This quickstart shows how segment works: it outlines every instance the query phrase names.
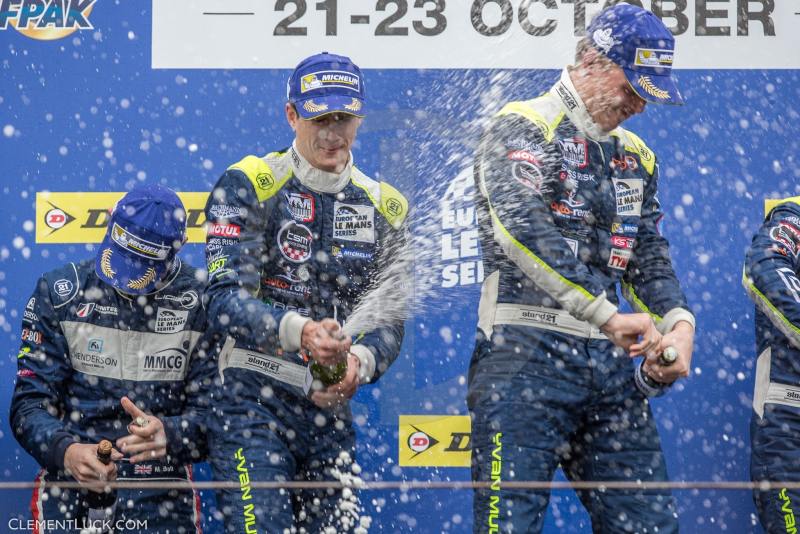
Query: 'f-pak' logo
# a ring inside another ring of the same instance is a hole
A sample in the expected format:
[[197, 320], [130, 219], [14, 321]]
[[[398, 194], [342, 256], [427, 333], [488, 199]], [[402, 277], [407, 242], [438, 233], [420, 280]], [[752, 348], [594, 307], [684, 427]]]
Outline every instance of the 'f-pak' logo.
[[66, 37], [78, 30], [88, 30], [93, 28], [89, 18], [96, 0], [0, 0], [0, 30], [6, 30], [9, 26], [14, 28], [27, 37], [39, 40], [54, 40]]

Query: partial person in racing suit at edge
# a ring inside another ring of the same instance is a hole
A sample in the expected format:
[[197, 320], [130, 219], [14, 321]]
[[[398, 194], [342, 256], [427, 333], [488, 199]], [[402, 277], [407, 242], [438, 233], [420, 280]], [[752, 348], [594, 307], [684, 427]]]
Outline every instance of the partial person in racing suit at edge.
[[[666, 384], [689, 374], [695, 323], [672, 267], [667, 242], [656, 227], [662, 215], [657, 197], [658, 167], [654, 153], [634, 134], [618, 125], [644, 108], [646, 103], [683, 103], [670, 73], [674, 40], [668, 29], [651, 13], [629, 4], [617, 4], [599, 13], [576, 48], [576, 65], [567, 67], [551, 90], [538, 98], [507, 104], [489, 124], [476, 155], [476, 194], [486, 277], [482, 289], [476, 347], [470, 365], [468, 396], [473, 435], [472, 480], [491, 484], [474, 492], [474, 528], [476, 532], [539, 532], [543, 525], [550, 491], [506, 488], [506, 481], [550, 481], [560, 462], [570, 480], [665, 481], [667, 475], [659, 438], [646, 396], [634, 386], [634, 366], [627, 355], [646, 355], [645, 373]], [[677, 532], [675, 501], [668, 490], [578, 490], [578, 495], [590, 514], [594, 532]], [[679, 359], [670, 367], [658, 365], [657, 355], [669, 345], [678, 349]], [[624, 314], [617, 311], [617, 282], [638, 313]]]
[[[213, 358], [207, 358], [205, 348], [213, 343], [202, 336], [206, 317], [202, 301], [204, 275], [175, 256], [186, 239], [185, 209], [175, 192], [157, 185], [142, 185], [122, 197], [111, 214], [107, 232], [95, 259], [69, 264], [42, 275], [24, 311], [21, 347], [18, 356], [17, 380], [10, 409], [10, 423], [17, 440], [42, 466], [31, 501], [33, 519], [40, 522], [37, 532], [55, 532], [49, 528], [83, 528], [87, 511], [87, 490], [49, 488], [52, 481], [105, 481], [192, 480], [192, 465], [205, 457], [205, 390], [211, 387], [200, 378], [214, 375]], [[114, 513], [105, 526], [125, 525], [125, 532], [165, 532], [199, 532], [201, 527], [199, 493], [192, 491], [153, 489], [119, 489]], [[97, 444], [106, 438], [117, 447], [108, 466], [97, 460]]]
[[[771, 210], [754, 238], [746, 255], [743, 284], [755, 305], [755, 327], [758, 353], [751, 424], [751, 477], [754, 482], [769, 481], [800, 482], [800, 468], [798, 462], [800, 415], [800, 280], [797, 275], [800, 270], [800, 206], [795, 198], [781, 203]], [[791, 523], [796, 517], [796, 506], [800, 499], [800, 491], [780, 486], [773, 486], [766, 489], [754, 489], [754, 499], [762, 526], [768, 533], [793, 532]]]
[[[362, 71], [348, 58], [324, 52], [304, 59], [290, 76], [285, 114], [296, 136], [291, 147], [259, 157], [248, 156], [230, 167], [217, 182], [205, 210], [209, 222], [206, 253], [209, 269], [209, 318], [226, 338], [219, 365], [223, 383], [215, 420], [221, 426], [209, 446], [216, 480], [241, 480], [243, 473], [253, 481], [334, 480], [331, 470], [342, 453], [353, 457], [356, 442], [348, 403], [358, 386], [376, 380], [398, 356], [403, 336], [403, 322], [361, 334], [353, 341], [341, 338], [337, 321], [344, 321], [372, 280], [381, 248], [405, 242], [406, 199], [390, 185], [372, 180], [355, 167], [350, 150], [366, 109]], [[261, 490], [242, 487], [218, 492], [218, 505], [225, 517], [227, 531], [239, 532], [249, 528], [274, 533], [295, 527], [318, 533], [324, 526], [345, 530], [334, 514], [341, 491], [309, 490]], [[346, 357], [347, 370], [343, 380], [324, 389], [311, 376], [308, 365], [315, 361], [329, 366]]]

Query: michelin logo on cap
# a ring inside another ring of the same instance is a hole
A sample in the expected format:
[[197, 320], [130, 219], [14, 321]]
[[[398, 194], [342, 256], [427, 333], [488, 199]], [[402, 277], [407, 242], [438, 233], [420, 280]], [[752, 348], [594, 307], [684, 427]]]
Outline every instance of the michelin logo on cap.
[[147, 259], [158, 260], [162, 261], [166, 259], [171, 249], [170, 247], [151, 242], [143, 239], [129, 232], [115, 223], [112, 229], [111, 237], [119, 246]]
[[637, 48], [635, 60], [635, 65], [646, 67], [672, 68], [674, 54], [672, 50], [662, 50]]
[[358, 76], [349, 72], [339, 71], [319, 71], [305, 75], [301, 79], [301, 86], [300, 88], [301, 94], [317, 89], [325, 87], [338, 87], [352, 90], [357, 93], [360, 91], [360, 80]]

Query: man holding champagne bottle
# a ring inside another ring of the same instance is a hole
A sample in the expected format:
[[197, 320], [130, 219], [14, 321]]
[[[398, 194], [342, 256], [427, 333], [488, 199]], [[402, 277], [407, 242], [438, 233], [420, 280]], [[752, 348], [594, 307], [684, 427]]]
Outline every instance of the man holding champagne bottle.
[[[215, 406], [218, 429], [209, 445], [216, 479], [241, 481], [243, 476], [257, 481], [333, 480], [337, 461], [354, 455], [355, 444], [348, 402], [360, 385], [376, 380], [398, 356], [403, 336], [403, 322], [358, 334], [354, 340], [344, 335], [338, 320], [345, 321], [374, 278], [382, 248], [404, 239], [404, 222], [409, 209], [406, 199], [389, 184], [371, 179], [354, 165], [351, 149], [367, 107], [362, 71], [348, 58], [324, 52], [304, 59], [289, 77], [284, 114], [296, 137], [290, 147], [260, 157], [248, 156], [230, 167], [217, 182], [206, 204], [209, 322], [225, 339], [218, 364], [223, 381]], [[295, 528], [317, 533], [329, 526], [341, 531], [334, 513], [341, 492], [314, 491], [252, 490], [244, 486], [217, 492], [229, 533], [247, 530], [278, 532]]]
[[[205, 350], [214, 344], [204, 334], [203, 286], [198, 271], [176, 257], [186, 240], [186, 217], [182, 202], [173, 190], [157, 185], [139, 185], [122, 198], [112, 210], [106, 235], [94, 258], [64, 265], [41, 276], [24, 310], [16, 384], [10, 410], [10, 422], [16, 438], [41, 466], [31, 502], [33, 519], [47, 525], [91, 525], [101, 532], [122, 525], [138, 525], [124, 530], [133, 533], [200, 532], [199, 494], [191, 490], [127, 489], [110, 494], [100, 483], [105, 481], [192, 480], [192, 463], [205, 459], [205, 391], [210, 389], [214, 361]], [[53, 483], [76, 481], [86, 486], [79, 490], [56, 488]], [[117, 449], [109, 452], [109, 442]], [[102, 439], [106, 445], [98, 451]]]
[[[575, 64], [566, 67], [550, 90], [537, 98], [507, 103], [488, 124], [476, 154], [475, 175], [485, 277], [481, 295], [477, 341], [470, 366], [468, 404], [472, 420], [472, 478], [489, 486], [475, 489], [474, 532], [541, 532], [549, 498], [549, 491], [508, 487], [506, 481], [550, 481], [559, 464], [572, 481], [662, 481], [668, 478], [659, 438], [647, 399], [690, 372], [695, 322], [672, 266], [668, 244], [658, 227], [663, 214], [657, 195], [659, 174], [656, 156], [636, 134], [619, 126], [651, 103], [680, 104], [682, 99], [671, 74], [675, 38], [654, 14], [631, 4], [618, 3], [599, 12], [576, 47]], [[594, 532], [677, 532], [676, 506], [669, 490], [579, 489], [579, 496], [590, 515]], [[638, 313], [624, 313], [618, 309], [617, 285]], [[628, 356], [645, 356], [641, 366], [634, 367]]]

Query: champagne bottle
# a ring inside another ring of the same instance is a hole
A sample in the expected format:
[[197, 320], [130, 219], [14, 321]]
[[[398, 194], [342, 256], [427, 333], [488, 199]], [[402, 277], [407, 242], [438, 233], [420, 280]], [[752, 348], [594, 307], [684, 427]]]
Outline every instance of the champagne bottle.
[[345, 377], [347, 370], [347, 360], [343, 360], [333, 365], [325, 365], [315, 361], [310, 366], [310, 370], [314, 379], [318, 380], [326, 387], [339, 383]]
[[[644, 370], [644, 366], [645, 360], [634, 370], [634, 381], [637, 388], [641, 392], [648, 397], [654, 397], [663, 396], [672, 384], [660, 383], [648, 375]], [[678, 357], [677, 349], [671, 346], [665, 348], [658, 358], [659, 365], [663, 367], [667, 367], [675, 363]]]
[[[86, 498], [87, 506], [87, 523], [88, 531], [94, 534], [103, 534], [113, 531], [113, 521], [117, 499], [117, 492], [107, 487], [101, 492], [89, 491]], [[111, 461], [111, 455], [113, 446], [111, 442], [107, 440], [102, 440], [97, 447], [96, 455], [98, 460], [107, 466]]]
[[[310, 365], [310, 372], [314, 379], [319, 381], [326, 387], [336, 384], [342, 381], [347, 371], [347, 357], [343, 360], [333, 365], [327, 365], [314, 361]], [[334, 337], [341, 341], [347, 337], [340, 328], [338, 331], [329, 333]], [[334, 306], [333, 313], [333, 319], [339, 322], [337, 318], [338, 308]]]

